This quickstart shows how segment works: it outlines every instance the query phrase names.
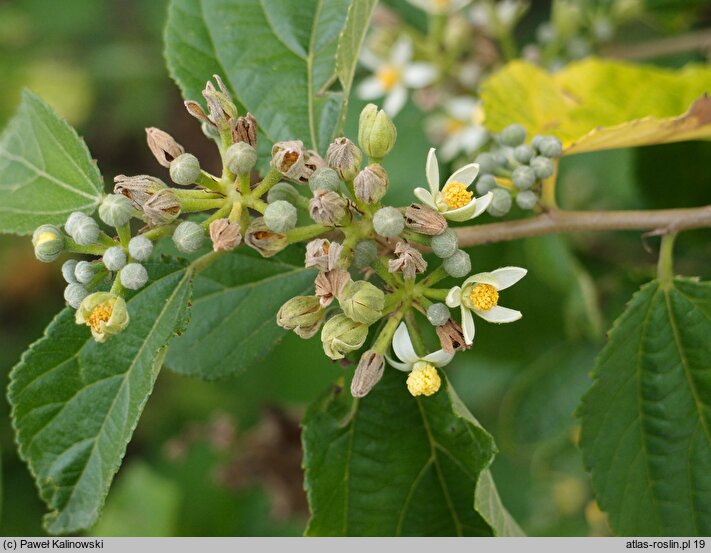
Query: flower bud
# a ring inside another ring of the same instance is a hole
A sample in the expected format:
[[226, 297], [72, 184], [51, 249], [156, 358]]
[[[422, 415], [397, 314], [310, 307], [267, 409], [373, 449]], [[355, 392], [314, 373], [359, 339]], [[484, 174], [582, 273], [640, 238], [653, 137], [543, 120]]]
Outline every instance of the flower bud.
[[518, 193], [516, 197], [516, 202], [518, 206], [522, 209], [527, 210], [533, 209], [536, 205], [538, 201], [538, 196], [534, 192], [530, 190], [526, 190]]
[[247, 113], [246, 116], [241, 116], [237, 118], [234, 130], [233, 131], [233, 139], [235, 143], [244, 142], [256, 149], [257, 145], [257, 121], [251, 113]]
[[257, 161], [257, 153], [254, 147], [246, 142], [237, 142], [229, 147], [225, 154], [225, 163], [229, 170], [236, 174], [241, 175], [249, 174], [252, 169], [255, 165]]
[[272, 231], [268, 228], [262, 216], [253, 220], [248, 229], [244, 239], [246, 244], [259, 252], [264, 257], [272, 257], [288, 246], [288, 240], [285, 234]]
[[86, 261], [79, 261], [75, 268], [75, 277], [77, 281], [82, 284], [88, 284], [93, 278], [96, 273], [96, 268], [94, 264], [90, 262]]
[[471, 270], [471, 263], [470, 256], [462, 250], [458, 250], [451, 256], [444, 260], [443, 266], [446, 272], [451, 276], [457, 278], [462, 278], [469, 274]]
[[208, 104], [209, 118], [219, 129], [229, 130], [230, 126], [229, 120], [237, 117], [238, 112], [236, 107], [227, 88], [221, 78], [217, 75], [212, 75], [218, 85], [219, 89], [218, 91], [212, 83], [208, 80], [202, 94]]
[[327, 356], [334, 360], [342, 359], [347, 353], [359, 349], [364, 343], [367, 337], [368, 331], [368, 326], [352, 320], [343, 314], [337, 314], [326, 322], [323, 327], [321, 333], [321, 339], [324, 351]]
[[189, 153], [184, 153], [171, 162], [169, 171], [171, 180], [176, 184], [184, 186], [190, 185], [196, 182], [199, 178], [201, 174], [200, 164], [197, 158], [193, 155]]
[[121, 297], [108, 292], [96, 292], [85, 297], [81, 302], [76, 312], [75, 318], [76, 324], [85, 324], [89, 327], [94, 338], [98, 342], [104, 342], [111, 336], [120, 333], [129, 325], [129, 314], [125, 300]]
[[69, 284], [77, 282], [75, 275], [75, 269], [78, 262], [76, 259], [69, 259], [63, 263], [61, 269], [62, 275], [65, 281]]
[[288, 178], [292, 180], [298, 180], [305, 170], [305, 149], [302, 141], [298, 140], [292, 140], [290, 141], [283, 141], [275, 143], [272, 148], [272, 155], [271, 166]]
[[204, 231], [201, 225], [191, 221], [183, 221], [178, 225], [173, 234], [172, 238], [176, 247], [180, 252], [187, 253], [192, 253], [198, 250], [202, 245], [205, 235]]
[[533, 169], [528, 166], [520, 166], [515, 168], [512, 175], [512, 180], [515, 186], [520, 190], [527, 190], [532, 187], [536, 180], [536, 176]]
[[309, 202], [309, 216], [317, 223], [327, 226], [338, 226], [347, 222], [351, 217], [351, 213], [349, 209], [348, 201], [337, 193], [329, 190], [316, 190], [313, 197]]
[[119, 227], [126, 225], [134, 214], [134, 208], [131, 202], [127, 197], [120, 194], [110, 194], [104, 198], [98, 210], [99, 216], [103, 222], [110, 226]]
[[144, 266], [138, 263], [129, 263], [122, 268], [119, 274], [121, 284], [126, 288], [133, 290], [137, 290], [145, 286], [148, 280], [148, 273]]
[[444, 324], [436, 326], [435, 330], [440, 341], [441, 347], [443, 350], [449, 353], [454, 353], [455, 351], [468, 349], [464, 335], [461, 327], [454, 319], [450, 318]]
[[37, 228], [33, 233], [32, 240], [35, 255], [38, 260], [47, 263], [56, 260], [63, 251], [65, 242], [64, 237], [60, 229], [53, 225], [44, 224]]
[[384, 292], [369, 282], [361, 280], [347, 283], [342, 290], [339, 300], [340, 305], [345, 315], [354, 321], [368, 325], [372, 324], [382, 317], [382, 313], [384, 306], [385, 297]]
[[99, 237], [100, 231], [98, 224], [95, 220], [88, 216], [82, 214], [82, 216], [75, 218], [70, 227], [72, 231], [67, 231], [73, 240], [78, 244], [82, 246], [86, 246], [97, 242]]
[[264, 212], [264, 221], [268, 228], [275, 232], [284, 233], [294, 228], [297, 222], [297, 209], [290, 203], [284, 200], [280, 200], [269, 204]]
[[494, 173], [498, 165], [492, 153], [486, 152], [478, 155], [475, 161], [480, 167], [480, 174], [489, 174]]
[[445, 324], [449, 320], [450, 316], [450, 312], [448, 307], [443, 303], [432, 303], [427, 309], [426, 315], [428, 320], [432, 325], [436, 326], [440, 326]]
[[430, 236], [434, 236], [442, 234], [447, 228], [447, 220], [438, 212], [422, 205], [413, 203], [405, 209], [405, 225], [417, 232], [423, 234]]
[[512, 147], [518, 146], [523, 143], [526, 137], [526, 131], [520, 124], [512, 124], [503, 129], [499, 137], [501, 144]]
[[394, 273], [399, 271], [403, 273], [405, 279], [414, 279], [416, 274], [424, 272], [427, 268], [427, 264], [420, 252], [404, 241], [399, 241], [396, 245], [394, 252], [396, 257], [388, 261], [388, 268], [389, 272]]
[[88, 295], [88, 291], [86, 289], [82, 284], [76, 283], [71, 283], [64, 289], [64, 298], [68, 305], [74, 309], [78, 309], [83, 299]]
[[500, 217], [506, 215], [510, 210], [512, 203], [512, 199], [510, 193], [506, 190], [498, 188], [491, 191], [493, 195], [492, 200], [487, 209], [488, 213], [494, 216]]
[[328, 167], [322, 167], [314, 171], [309, 179], [309, 186], [312, 192], [316, 192], [318, 190], [327, 190], [336, 192], [339, 190], [341, 183], [340, 177], [336, 171]]
[[211, 222], [209, 229], [210, 237], [213, 243], [213, 251], [232, 251], [240, 244], [242, 237], [239, 224], [236, 222], [231, 222], [226, 218], [222, 218]]
[[156, 193], [161, 190], [167, 187], [160, 179], [146, 175], [141, 175], [129, 177], [124, 175], [119, 175], [114, 178], [115, 185], [114, 192], [125, 196], [132, 201], [135, 207], [140, 208]]
[[538, 149], [542, 156], [550, 158], [556, 158], [562, 156], [562, 144], [556, 137], [552, 136], [546, 136], [540, 141], [538, 145]]
[[378, 254], [377, 243], [372, 240], [364, 240], [359, 242], [354, 249], [353, 254], [353, 264], [356, 269], [362, 269], [371, 265], [372, 262], [376, 259]]
[[129, 241], [128, 248], [130, 256], [139, 261], [146, 261], [151, 255], [153, 248], [153, 242], [149, 239], [143, 236], [135, 236]]
[[404, 229], [405, 221], [403, 216], [400, 211], [396, 208], [388, 206], [380, 209], [376, 212], [373, 218], [373, 227], [376, 233], [384, 237], [394, 237], [399, 235]]
[[121, 270], [126, 265], [127, 259], [124, 250], [118, 246], [113, 246], [106, 250], [102, 258], [104, 265], [109, 271], [114, 272]]
[[80, 220], [87, 216], [82, 212], [72, 212], [69, 216], [64, 224], [64, 228], [66, 233], [71, 235], [71, 234], [76, 227]]
[[277, 325], [288, 330], [293, 330], [296, 334], [305, 339], [311, 338], [318, 331], [325, 317], [325, 312], [316, 296], [297, 296], [292, 298], [282, 305], [277, 314]]
[[350, 181], [354, 179], [360, 168], [362, 157], [361, 151], [348, 139], [344, 137], [339, 137], [328, 147], [327, 154], [327, 158], [328, 166], [337, 171], [343, 181]]
[[543, 180], [548, 178], [552, 176], [554, 172], [554, 165], [552, 161], [547, 157], [540, 156], [536, 156], [531, 160], [530, 165], [538, 179]]
[[279, 182], [270, 189], [267, 195], [267, 203], [273, 203], [282, 200], [286, 201], [292, 204], [296, 204], [301, 197], [301, 196], [294, 186], [286, 182]]
[[515, 160], [520, 163], [524, 164], [528, 164], [534, 155], [534, 152], [532, 147], [526, 144], [518, 145], [514, 150], [513, 155]]
[[340, 255], [343, 249], [342, 245], [336, 242], [331, 242], [326, 239], [314, 239], [307, 244], [306, 248], [305, 263], [305, 267], [315, 267], [324, 272], [330, 271], [337, 268]]
[[358, 398], [365, 397], [379, 381], [383, 375], [385, 359], [383, 355], [373, 350], [366, 350], [361, 357], [355, 372], [351, 385], [351, 392], [352, 396]]
[[451, 228], [441, 234], [432, 238], [430, 244], [434, 254], [439, 258], [446, 259], [452, 256], [458, 249], [458, 239], [456, 233]]
[[352, 280], [348, 271], [338, 269], [334, 269], [327, 272], [319, 272], [315, 280], [315, 294], [319, 299], [322, 307], [326, 307], [331, 304], [335, 298], [340, 298], [344, 287]]
[[389, 180], [386, 170], [379, 163], [375, 163], [369, 165], [357, 174], [354, 180], [355, 196], [362, 201], [369, 204], [376, 203], [384, 196], [388, 188]]
[[184, 148], [174, 140], [172, 136], [165, 132], [155, 127], [145, 128], [147, 140], [149, 148], [160, 165], [167, 168], [170, 167], [172, 161], [184, 153]]
[[180, 201], [174, 190], [169, 188], [165, 188], [152, 195], [142, 206], [148, 222], [152, 226], [164, 225], [172, 222], [180, 215], [181, 209]]
[[490, 174], [483, 174], [478, 177], [475, 187], [478, 194], [482, 196], [486, 194], [490, 191], [495, 189], [497, 186], [496, 180], [494, 176]]
[[202, 107], [198, 102], [192, 100], [184, 101], [184, 105], [188, 113], [200, 121], [202, 125], [208, 126], [214, 128], [214, 124], [209, 118], [205, 112]]
[[386, 156], [394, 146], [397, 136], [397, 131], [395, 126], [386, 113], [382, 110], [378, 110], [377, 106], [371, 103], [365, 106], [360, 115], [359, 120], [358, 141], [360, 146], [367, 156], [376, 160], [380, 160]]

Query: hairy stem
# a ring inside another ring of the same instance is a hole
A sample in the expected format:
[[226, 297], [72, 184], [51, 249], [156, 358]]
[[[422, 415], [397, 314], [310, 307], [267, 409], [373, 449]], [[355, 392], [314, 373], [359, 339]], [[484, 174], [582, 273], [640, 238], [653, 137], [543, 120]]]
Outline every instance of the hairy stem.
[[657, 277], [660, 282], [670, 285], [674, 277], [673, 266], [673, 247], [676, 236], [674, 233], [662, 236], [658, 262]]

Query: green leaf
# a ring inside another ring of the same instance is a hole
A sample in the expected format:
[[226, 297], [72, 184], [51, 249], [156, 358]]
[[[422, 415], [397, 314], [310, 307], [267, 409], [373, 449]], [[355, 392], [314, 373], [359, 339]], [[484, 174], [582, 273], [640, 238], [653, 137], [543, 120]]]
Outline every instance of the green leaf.
[[625, 312], [615, 323], [610, 333], [609, 341], [597, 360], [594, 384], [581, 404], [582, 428], [581, 443], [586, 466], [591, 470], [593, 487], [601, 508], [608, 512], [611, 526], [620, 535], [709, 535], [711, 531], [711, 350], [711, 283], [700, 283], [690, 280], [677, 279], [667, 284], [654, 281], [644, 286], [633, 297]]
[[282, 304], [291, 297], [308, 293], [312, 290], [315, 274], [312, 269], [303, 269], [303, 256], [292, 254], [288, 257], [263, 258], [251, 250], [241, 249], [221, 258], [199, 276], [195, 282], [192, 309], [192, 320], [184, 334], [173, 341], [165, 364], [177, 373], [209, 379], [223, 378], [244, 370], [262, 360], [286, 332], [275, 324], [275, 316]]
[[[366, 398], [355, 401], [340, 383], [310, 406], [303, 421], [305, 483], [312, 515], [305, 534], [313, 536], [392, 536], [415, 535], [433, 536], [492, 535], [493, 530], [474, 508], [476, 485], [495, 453], [494, 441], [467, 410], [446, 380], [438, 393], [428, 398], [413, 398], [407, 391], [405, 374], [387, 367], [383, 378]], [[500, 530], [504, 529], [504, 510], [490, 488], [482, 491], [477, 504], [484, 509], [485, 516]]]
[[[199, 100], [201, 87], [215, 72], [223, 75], [239, 102], [254, 115], [270, 142], [300, 138], [306, 145], [323, 153], [342, 124], [359, 48], [375, 2], [371, 0], [306, 0], [295, 2], [288, 0], [172, 0], [165, 35], [167, 60], [172, 75], [188, 99]], [[339, 77], [343, 90], [330, 90]]]
[[17, 113], [10, 122], [0, 138], [0, 233], [29, 234], [42, 223], [62, 225], [72, 211], [93, 212], [101, 200], [104, 185], [99, 171], [84, 142], [66, 122], [58, 117], [54, 111], [37, 96], [25, 90]]
[[474, 505], [475, 509], [491, 527], [495, 536], [523, 537], [525, 534], [502, 504], [492, 476], [490, 470], [488, 469], [482, 471], [475, 491], [475, 501]]
[[87, 327], [74, 324], [74, 311], [68, 308], [61, 312], [48, 327], [44, 337], [31, 346], [11, 374], [9, 396], [20, 455], [27, 462], [39, 488], [40, 494], [51, 511], [46, 517], [45, 526], [50, 533], [71, 533], [88, 528], [96, 522], [114, 475], [118, 469], [136, 424], [160, 370], [168, 341], [186, 325], [190, 292], [190, 273], [181, 265], [149, 264], [153, 282], [128, 300], [130, 323], [126, 329], [103, 344], [95, 343]]

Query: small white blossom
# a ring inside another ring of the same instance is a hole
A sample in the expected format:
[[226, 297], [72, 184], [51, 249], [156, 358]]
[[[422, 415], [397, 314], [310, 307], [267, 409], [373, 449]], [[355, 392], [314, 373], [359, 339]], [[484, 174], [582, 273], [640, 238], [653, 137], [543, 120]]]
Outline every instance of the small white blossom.
[[442, 144], [439, 151], [441, 158], [445, 161], [449, 161], [455, 158], [458, 154], [463, 153], [470, 156], [479, 149], [488, 141], [489, 135], [484, 125], [484, 113], [480, 102], [473, 98], [464, 96], [452, 98], [444, 102], [445, 113], [434, 115], [429, 119], [427, 129], [432, 139]]
[[442, 14], [454, 12], [464, 7], [473, 0], [406, 0], [411, 4], [431, 14]]
[[495, 2], [491, 0], [481, 0], [470, 11], [470, 18], [475, 25], [490, 31], [494, 33], [507, 32], [511, 30], [525, 13], [529, 6], [527, 2], [520, 0], [502, 0]]
[[422, 357], [417, 356], [406, 325], [403, 321], [398, 327], [393, 336], [392, 347], [395, 354], [400, 361], [396, 361], [391, 358], [386, 356], [388, 363], [395, 368], [404, 372], [410, 372], [417, 367], [428, 364], [437, 367], [442, 367], [448, 364], [452, 359], [454, 354], [441, 349]]

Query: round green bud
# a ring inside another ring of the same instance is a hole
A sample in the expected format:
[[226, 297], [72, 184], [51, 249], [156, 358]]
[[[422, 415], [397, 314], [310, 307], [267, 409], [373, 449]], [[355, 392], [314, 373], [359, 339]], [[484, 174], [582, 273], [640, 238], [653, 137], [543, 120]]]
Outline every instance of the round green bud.
[[498, 188], [492, 191], [493, 195], [492, 200], [487, 209], [488, 213], [493, 216], [500, 217], [506, 215], [510, 210], [512, 203], [512, 199], [510, 193], [504, 189]]
[[63, 263], [61, 269], [62, 275], [65, 281], [70, 284], [77, 282], [75, 275], [75, 269], [78, 262], [76, 259], [69, 259]]
[[192, 253], [198, 250], [201, 246], [205, 237], [205, 233], [201, 225], [198, 224], [191, 221], [184, 221], [178, 225], [173, 234], [172, 238], [175, 245], [178, 250], [184, 253]]
[[475, 161], [479, 165], [480, 169], [480, 174], [490, 174], [494, 172], [498, 165], [493, 155], [489, 152], [485, 152], [478, 155]]
[[126, 225], [130, 220], [134, 213], [134, 209], [130, 199], [121, 194], [110, 194], [105, 197], [99, 207], [98, 211], [100, 219], [109, 226], [118, 227]]
[[64, 298], [68, 305], [75, 309], [78, 309], [81, 303], [88, 294], [88, 292], [85, 287], [81, 284], [77, 283], [71, 283], [64, 289]]
[[184, 153], [172, 160], [169, 170], [171, 180], [176, 184], [184, 186], [191, 185], [197, 181], [201, 173], [199, 161], [195, 156], [189, 153]]
[[301, 196], [294, 186], [286, 182], [279, 182], [268, 191], [267, 198], [267, 202], [270, 203], [283, 200], [295, 205]]
[[523, 143], [526, 137], [526, 132], [523, 126], [516, 124], [512, 124], [503, 129], [499, 137], [501, 144], [512, 147], [518, 146]]
[[320, 299], [316, 296], [297, 296], [292, 298], [282, 305], [277, 314], [277, 324], [283, 328], [293, 331], [302, 338], [307, 339], [315, 335], [324, 320], [325, 312], [320, 303]]
[[309, 186], [312, 192], [319, 190], [327, 190], [337, 192], [339, 191], [341, 182], [339, 175], [335, 170], [329, 167], [321, 167], [316, 169], [309, 178]]
[[403, 215], [397, 208], [391, 207], [383, 207], [377, 211], [373, 217], [373, 227], [376, 233], [384, 237], [394, 237], [399, 235], [404, 229], [405, 221]]
[[64, 225], [64, 228], [67, 234], [72, 235], [73, 230], [81, 219], [88, 217], [84, 213], [80, 212], [72, 212], [67, 219]]
[[127, 261], [126, 254], [122, 248], [118, 246], [113, 246], [106, 250], [102, 258], [104, 265], [109, 271], [116, 272], [120, 270], [125, 266]]
[[264, 221], [268, 228], [274, 232], [283, 233], [294, 228], [297, 222], [297, 209], [290, 202], [283, 200], [278, 200], [268, 205], [264, 213]]
[[129, 241], [128, 248], [130, 256], [139, 261], [146, 261], [151, 255], [153, 248], [153, 242], [149, 239], [143, 236], [135, 236]]
[[372, 240], [362, 240], [356, 245], [353, 252], [353, 262], [354, 268], [359, 269], [367, 267], [376, 259], [378, 254], [377, 243]]
[[79, 261], [75, 268], [75, 277], [77, 281], [82, 284], [86, 284], [90, 282], [96, 274], [96, 268], [94, 264], [90, 262], [86, 261]]
[[556, 158], [561, 156], [562, 152], [562, 144], [556, 137], [552, 136], [545, 136], [540, 142], [538, 149], [541, 155], [545, 156], [549, 158]]
[[536, 175], [533, 169], [528, 166], [520, 166], [513, 170], [512, 181], [516, 187], [521, 190], [527, 190], [532, 187], [536, 180]]
[[380, 160], [386, 156], [393, 148], [397, 137], [397, 131], [395, 126], [392, 121], [383, 110], [378, 110], [377, 105], [370, 103], [361, 112], [359, 120], [358, 141], [361, 148], [369, 157], [375, 160]]
[[77, 217], [71, 226], [71, 230], [66, 230], [71, 237], [78, 245], [85, 246], [93, 244], [98, 241], [100, 231], [97, 221], [83, 214], [81, 217]]
[[543, 180], [548, 178], [552, 176], [554, 172], [554, 165], [551, 159], [541, 156], [536, 156], [531, 160], [530, 165], [538, 179]]
[[138, 263], [129, 263], [122, 268], [119, 274], [121, 284], [126, 288], [133, 290], [137, 290], [143, 287], [148, 282], [148, 273], [144, 266]]
[[343, 314], [337, 314], [326, 322], [323, 327], [321, 333], [321, 339], [324, 351], [327, 356], [334, 360], [342, 359], [347, 353], [357, 350], [362, 347], [367, 337], [368, 331], [368, 326], [364, 324], [354, 321]]
[[57, 259], [64, 249], [65, 242], [64, 237], [60, 229], [53, 225], [44, 224], [37, 228], [34, 232], [32, 238], [32, 243], [34, 247], [34, 252], [37, 259], [43, 262], [51, 262]]
[[458, 241], [456, 233], [452, 229], [448, 229], [441, 234], [431, 238], [431, 247], [434, 254], [440, 258], [446, 259], [452, 256], [458, 249]]
[[457, 278], [462, 278], [469, 274], [471, 270], [471, 260], [469, 255], [463, 250], [457, 250], [452, 256], [444, 260], [443, 266], [446, 272], [451, 276]]
[[257, 160], [257, 153], [254, 147], [246, 142], [237, 142], [229, 147], [225, 154], [225, 162], [228, 169], [234, 173], [241, 175], [248, 174], [256, 164]]
[[542, 142], [546, 137], [545, 135], [535, 135], [532, 139], [531, 141], [531, 145], [534, 150], [538, 150], [539, 149]]
[[345, 315], [354, 321], [367, 325], [371, 325], [381, 318], [384, 305], [385, 297], [384, 292], [369, 282], [360, 280], [362, 281], [352, 281], [348, 283], [343, 287], [339, 300], [340, 305]]
[[490, 191], [497, 187], [496, 179], [493, 175], [489, 174], [481, 174], [478, 179], [475, 186], [476, 190], [479, 195], [484, 195]]
[[76, 324], [86, 324], [90, 329], [94, 338], [98, 342], [104, 342], [110, 337], [123, 331], [129, 325], [129, 314], [125, 300], [121, 297], [109, 292], [95, 292], [85, 297], [80, 304], [75, 316]]
[[491, 152], [498, 167], [505, 168], [509, 167], [509, 161], [507, 155], [502, 151], [498, 151], [494, 152]]
[[518, 162], [522, 164], [528, 164], [534, 155], [534, 151], [532, 147], [526, 144], [523, 144], [516, 147], [513, 153], [514, 159]]
[[516, 203], [520, 208], [525, 210], [529, 210], [534, 208], [538, 201], [538, 196], [534, 192], [530, 190], [526, 190], [518, 193], [516, 197]]
[[437, 326], [442, 326], [449, 320], [450, 316], [450, 311], [448, 307], [443, 303], [432, 303], [428, 308], [426, 314], [427, 318], [432, 325]]

